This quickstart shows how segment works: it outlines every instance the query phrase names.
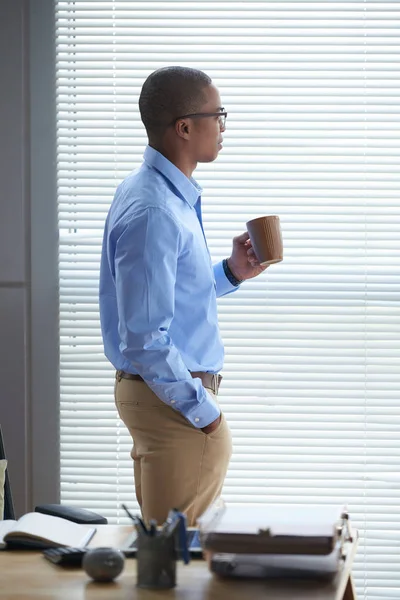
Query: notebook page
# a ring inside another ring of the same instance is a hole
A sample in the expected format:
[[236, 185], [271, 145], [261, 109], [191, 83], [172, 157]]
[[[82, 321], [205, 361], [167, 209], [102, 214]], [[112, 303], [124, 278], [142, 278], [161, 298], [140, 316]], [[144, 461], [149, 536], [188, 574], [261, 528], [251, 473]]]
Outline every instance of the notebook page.
[[86, 545], [96, 529], [86, 525], [78, 524], [62, 518], [35, 512], [26, 514], [20, 518], [13, 528], [11, 535], [19, 538], [28, 537], [37, 538], [47, 540], [59, 546], [65, 546], [80, 547]]
[[0, 549], [5, 547], [7, 545], [6, 544], [3, 539], [6, 534], [13, 529], [13, 528], [16, 524], [16, 520], [1, 520], [0, 523]]

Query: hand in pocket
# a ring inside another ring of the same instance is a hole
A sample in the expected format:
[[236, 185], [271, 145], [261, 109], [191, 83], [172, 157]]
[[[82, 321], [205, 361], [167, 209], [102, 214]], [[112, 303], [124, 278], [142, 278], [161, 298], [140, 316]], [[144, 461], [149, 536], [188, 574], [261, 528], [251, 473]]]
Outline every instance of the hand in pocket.
[[205, 427], [204, 426], [201, 430], [206, 434], [209, 434], [215, 431], [218, 427], [221, 421], [222, 415], [221, 413], [218, 418], [211, 423]]

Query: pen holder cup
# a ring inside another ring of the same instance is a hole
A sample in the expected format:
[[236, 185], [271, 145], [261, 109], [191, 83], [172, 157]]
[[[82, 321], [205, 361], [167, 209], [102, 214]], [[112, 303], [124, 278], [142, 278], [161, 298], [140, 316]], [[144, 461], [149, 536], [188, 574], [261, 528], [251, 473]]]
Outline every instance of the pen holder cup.
[[137, 586], [141, 588], [160, 589], [173, 588], [176, 584], [176, 567], [177, 557], [175, 545], [175, 536], [166, 537], [159, 535], [155, 536], [147, 535], [139, 535], [137, 541]]

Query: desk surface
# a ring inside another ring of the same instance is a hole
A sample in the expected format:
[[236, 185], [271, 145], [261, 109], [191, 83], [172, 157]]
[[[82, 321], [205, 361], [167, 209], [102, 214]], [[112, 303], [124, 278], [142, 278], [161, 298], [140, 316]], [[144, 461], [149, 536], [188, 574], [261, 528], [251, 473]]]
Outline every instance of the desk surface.
[[[351, 547], [341, 573], [334, 581], [321, 583], [309, 581], [281, 582], [230, 580], [220, 579], [209, 572], [205, 561], [193, 561], [187, 566], [179, 563], [177, 577], [177, 587], [171, 590], [156, 591], [150, 590], [141, 590], [136, 587], [136, 560], [126, 559], [124, 570], [114, 583], [100, 584], [91, 581], [82, 569], [62, 568], [52, 564], [44, 558], [40, 552], [30, 551], [0, 551], [0, 596], [2, 600], [154, 600], [162, 599], [175, 600], [254, 600], [338, 600], [354, 597], [345, 592], [347, 586], [351, 586], [350, 571], [356, 549], [355, 545]], [[121, 546], [132, 530], [130, 527], [105, 525], [97, 527], [97, 532], [90, 545], [94, 547], [105, 546]]]

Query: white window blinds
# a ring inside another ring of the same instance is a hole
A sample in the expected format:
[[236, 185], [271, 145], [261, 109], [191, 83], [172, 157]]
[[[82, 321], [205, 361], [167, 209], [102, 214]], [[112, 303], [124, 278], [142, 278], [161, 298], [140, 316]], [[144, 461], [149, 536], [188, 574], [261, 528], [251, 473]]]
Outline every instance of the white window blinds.
[[399, 598], [400, 580], [400, 445], [399, 372], [400, 146], [399, 76], [400, 58], [400, 3], [359, 1], [180, 1], [72, 2], [59, 0], [56, 4], [57, 37], [58, 175], [60, 246], [61, 424], [62, 501], [96, 510], [115, 522], [124, 518], [118, 506], [124, 501], [135, 508], [129, 437], [113, 406], [113, 370], [103, 356], [99, 324], [97, 294], [100, 246], [103, 223], [116, 186], [141, 161], [146, 138], [136, 105], [141, 85], [151, 70], [174, 63], [204, 69], [219, 87], [228, 118], [223, 150], [215, 163], [199, 166], [195, 175], [204, 188], [204, 223], [214, 261], [229, 255], [233, 235], [244, 231], [247, 219], [268, 213], [281, 216], [285, 260], [219, 303], [220, 323], [227, 354], [220, 400], [233, 432], [234, 452], [224, 491], [225, 500], [234, 503], [346, 503], [362, 537], [354, 575], [361, 600]]

